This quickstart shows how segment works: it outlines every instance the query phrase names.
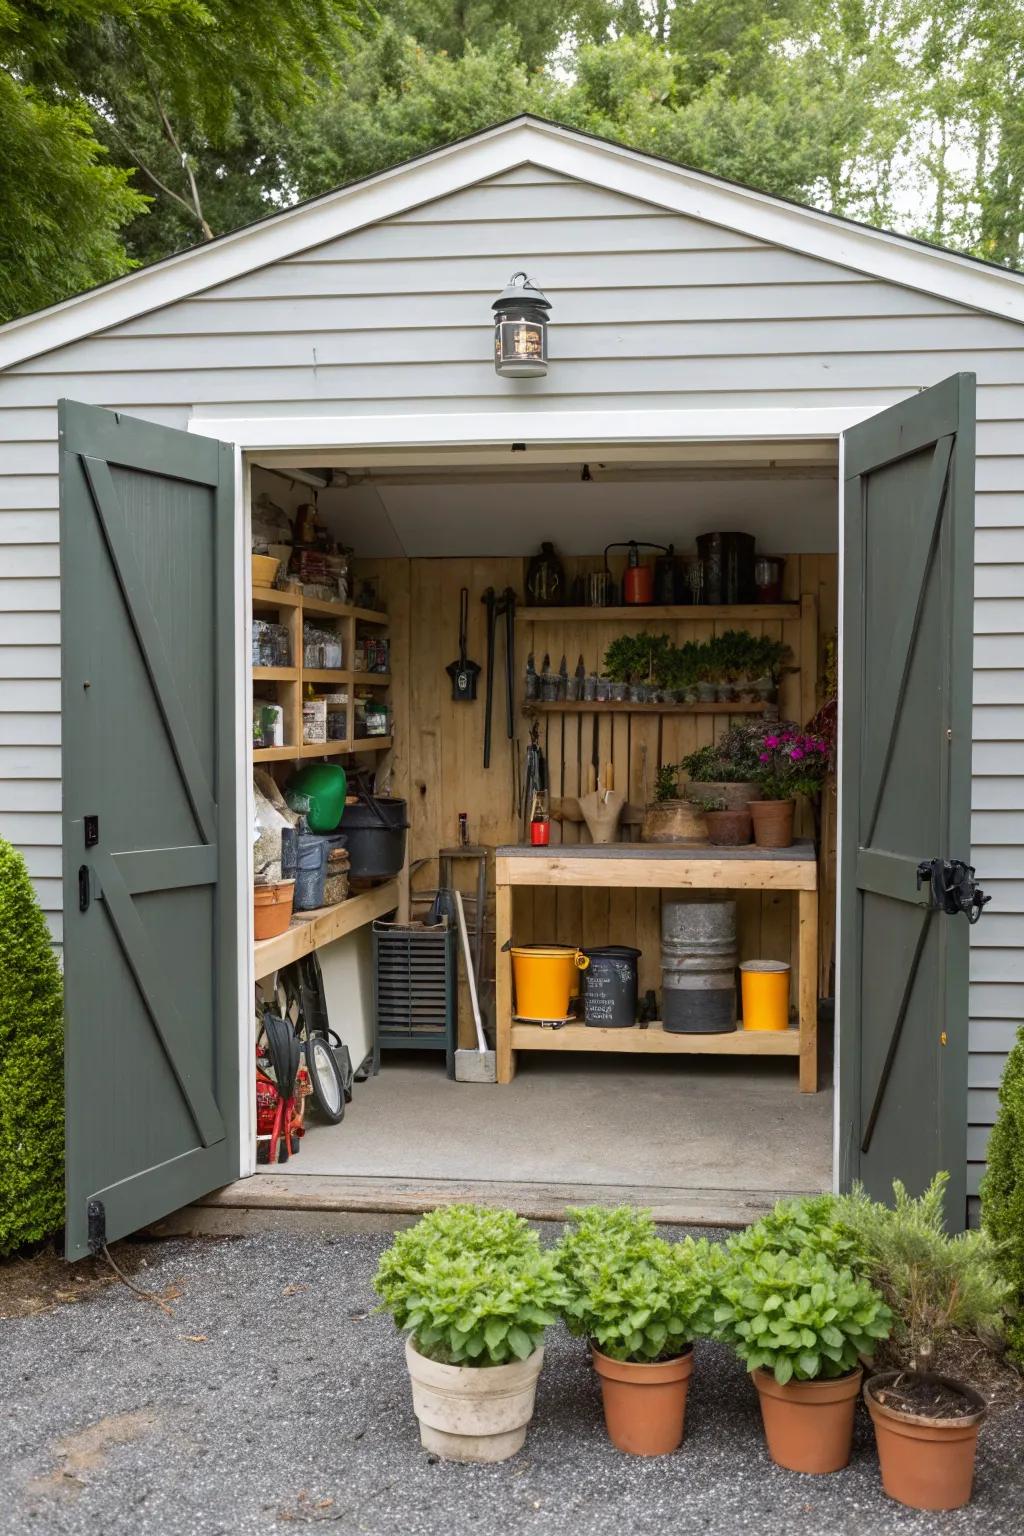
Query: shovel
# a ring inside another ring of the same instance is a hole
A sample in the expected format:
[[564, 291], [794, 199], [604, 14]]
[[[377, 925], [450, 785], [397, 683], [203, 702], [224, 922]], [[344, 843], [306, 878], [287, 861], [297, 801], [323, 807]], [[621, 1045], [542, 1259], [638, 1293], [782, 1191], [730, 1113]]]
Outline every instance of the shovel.
[[488, 1049], [484, 1035], [474, 968], [471, 956], [468, 933], [461, 892], [455, 890], [454, 895], [458, 925], [466, 971], [477, 1041], [477, 1049], [457, 1049], [455, 1053], [455, 1077], [458, 1082], [496, 1083], [496, 1053]]

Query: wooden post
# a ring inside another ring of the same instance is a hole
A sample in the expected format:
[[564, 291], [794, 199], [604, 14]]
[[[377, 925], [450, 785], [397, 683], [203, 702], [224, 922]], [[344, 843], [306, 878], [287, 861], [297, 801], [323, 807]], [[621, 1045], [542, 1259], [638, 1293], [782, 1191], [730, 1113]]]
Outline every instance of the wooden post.
[[510, 1084], [515, 1074], [515, 1057], [511, 1047], [512, 1013], [512, 986], [511, 953], [504, 947], [512, 938], [512, 890], [504, 875], [503, 861], [499, 858], [496, 862], [495, 907], [495, 1016], [497, 1067], [497, 1080], [499, 1084]]
[[800, 1033], [799, 1086], [801, 1093], [813, 1093], [817, 1090], [817, 892], [813, 890], [799, 890], [798, 896], [799, 940], [799, 1029]]

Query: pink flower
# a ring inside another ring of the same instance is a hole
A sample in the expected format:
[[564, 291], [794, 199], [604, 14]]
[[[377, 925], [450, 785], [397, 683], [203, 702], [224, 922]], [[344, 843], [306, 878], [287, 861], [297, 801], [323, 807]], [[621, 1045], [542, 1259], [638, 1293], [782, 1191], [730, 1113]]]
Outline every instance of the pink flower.
[[[779, 744], [779, 737], [773, 735], [765, 738], [764, 743], [765, 747], [772, 749], [778, 748]], [[767, 760], [767, 757], [762, 757], [762, 760]]]
[[794, 761], [802, 760], [806, 753], [799, 747], [793, 747], [790, 754], [790, 759]]
[[759, 754], [759, 761], [766, 763], [770, 761], [770, 754], [766, 752]]

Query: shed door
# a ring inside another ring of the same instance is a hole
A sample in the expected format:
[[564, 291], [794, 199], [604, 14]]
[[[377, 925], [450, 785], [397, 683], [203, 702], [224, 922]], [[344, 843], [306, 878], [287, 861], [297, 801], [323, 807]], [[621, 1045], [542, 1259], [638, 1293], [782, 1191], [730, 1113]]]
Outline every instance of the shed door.
[[860, 424], [845, 435], [841, 860], [839, 921], [840, 1177], [843, 1187], [859, 1177], [875, 1197], [888, 1197], [897, 1176], [917, 1194], [939, 1169], [950, 1173], [946, 1220], [956, 1229], [965, 1223], [968, 1026], [968, 920], [932, 910], [928, 885], [918, 889], [918, 865], [926, 859], [970, 859], [970, 816], [975, 379], [962, 373]]
[[73, 402], [60, 403], [67, 1175], [66, 1252], [70, 1259], [138, 1228], [238, 1175], [239, 1037], [236, 897], [233, 504], [233, 454], [222, 444]]

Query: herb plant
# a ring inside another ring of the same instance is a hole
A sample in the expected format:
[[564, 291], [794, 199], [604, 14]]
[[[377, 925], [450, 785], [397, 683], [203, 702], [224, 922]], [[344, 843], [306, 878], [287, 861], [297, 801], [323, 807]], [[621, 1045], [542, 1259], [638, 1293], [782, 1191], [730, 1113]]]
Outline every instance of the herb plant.
[[601, 1353], [615, 1360], [648, 1363], [673, 1358], [684, 1352], [696, 1337], [710, 1331], [713, 1300], [713, 1259], [707, 1241], [668, 1242], [657, 1235], [649, 1212], [624, 1206], [612, 1209], [593, 1207], [568, 1211], [569, 1226], [556, 1252], [558, 1265], [568, 1290], [563, 1316], [571, 1332], [591, 1340]]
[[1012, 1288], [1015, 1314], [1006, 1330], [1011, 1357], [1024, 1367], [1024, 1027], [1021, 1027], [1007, 1059], [999, 1092], [999, 1107], [987, 1151], [987, 1167], [980, 1189], [983, 1228], [996, 1246], [996, 1260], [1002, 1274]]
[[730, 1241], [730, 1251], [735, 1254], [741, 1251], [755, 1257], [768, 1252], [797, 1256], [807, 1253], [822, 1254], [838, 1267], [846, 1266], [861, 1274], [866, 1273], [866, 1263], [857, 1235], [842, 1219], [843, 1204], [839, 1197], [825, 1193], [819, 1195], [779, 1201], [770, 1213], [735, 1235]]
[[430, 1212], [411, 1228], [399, 1233], [381, 1258], [373, 1286], [398, 1327], [412, 1335], [414, 1349], [431, 1360], [461, 1366], [497, 1366], [530, 1356], [542, 1343], [545, 1327], [555, 1322], [567, 1296], [552, 1253], [542, 1251], [537, 1235], [514, 1212], [455, 1204]]
[[664, 764], [658, 767], [655, 784], [655, 802], [662, 802], [679, 798], [680, 794], [678, 781], [679, 765], [675, 764]]
[[718, 1281], [714, 1318], [716, 1336], [732, 1345], [749, 1370], [760, 1368], [771, 1371], [781, 1386], [793, 1379], [805, 1381], [842, 1376], [856, 1367], [860, 1354], [871, 1354], [879, 1341], [889, 1337], [892, 1315], [881, 1296], [866, 1279], [846, 1267], [836, 1267], [826, 1255], [809, 1250], [800, 1255], [768, 1250], [756, 1254], [734, 1239], [727, 1244], [726, 1259]]

